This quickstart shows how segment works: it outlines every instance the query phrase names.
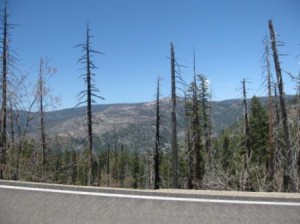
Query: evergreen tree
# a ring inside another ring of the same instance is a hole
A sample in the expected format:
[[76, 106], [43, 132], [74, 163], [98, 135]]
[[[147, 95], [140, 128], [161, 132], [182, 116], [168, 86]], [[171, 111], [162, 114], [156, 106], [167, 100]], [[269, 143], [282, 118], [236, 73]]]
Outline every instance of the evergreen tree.
[[262, 105], [258, 98], [254, 96], [251, 101], [250, 114], [249, 124], [250, 128], [250, 143], [252, 155], [251, 154], [251, 159], [252, 163], [257, 163], [255, 164], [263, 165], [266, 169], [268, 165], [268, 118], [267, 113], [265, 109]]
[[141, 170], [140, 163], [140, 159], [138, 153], [138, 152], [139, 151], [135, 150], [133, 155], [131, 167], [132, 167], [131, 173], [133, 181], [132, 182], [132, 186], [135, 190], [136, 189], [140, 186], [140, 174]]

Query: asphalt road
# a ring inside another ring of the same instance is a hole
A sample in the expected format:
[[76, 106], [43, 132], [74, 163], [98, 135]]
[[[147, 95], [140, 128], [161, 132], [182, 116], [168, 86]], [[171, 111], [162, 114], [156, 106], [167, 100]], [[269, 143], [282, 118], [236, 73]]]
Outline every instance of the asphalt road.
[[89, 223], [114, 224], [122, 223], [131, 224], [145, 224], [149, 223], [174, 224], [187, 224], [191, 223], [204, 224], [278, 224], [300, 224], [300, 194], [259, 194], [235, 192], [175, 191], [140, 191], [100, 188], [78, 187], [55, 185], [39, 184], [5, 181], [0, 181], [0, 224], [91, 224]]

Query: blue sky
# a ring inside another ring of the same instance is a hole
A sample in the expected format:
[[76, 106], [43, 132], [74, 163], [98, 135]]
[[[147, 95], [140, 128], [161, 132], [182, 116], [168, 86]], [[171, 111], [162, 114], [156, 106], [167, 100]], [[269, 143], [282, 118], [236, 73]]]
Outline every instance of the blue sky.
[[[150, 0], [13, 0], [9, 2], [10, 22], [19, 25], [11, 31], [12, 40], [11, 48], [18, 53], [19, 61], [19, 66], [22, 70], [30, 72], [29, 80], [33, 82], [37, 77], [38, 62], [41, 57], [50, 59], [50, 64], [57, 68], [57, 72], [49, 82], [49, 86], [54, 89], [53, 94], [61, 95], [62, 99], [60, 108], [74, 107], [77, 103], [76, 95], [85, 87], [82, 80], [78, 78], [81, 73], [80, 66], [76, 63], [81, 54], [80, 49], [73, 46], [85, 42], [86, 23], [90, 22], [91, 32], [93, 36], [93, 48], [106, 54], [95, 56], [94, 62], [97, 66], [95, 82], [105, 100], [98, 103], [126, 103], [151, 101], [155, 99], [156, 81], [158, 76], [162, 77], [161, 89], [162, 97], [170, 96], [170, 63], [168, 58], [170, 53], [170, 42], [174, 42], [176, 55], [178, 62], [186, 67], [182, 69], [182, 78], [188, 82], [192, 79], [193, 49], [195, 47], [197, 72], [207, 76], [212, 86], [213, 100], [221, 100], [241, 97], [240, 82], [243, 78], [247, 78], [250, 83], [248, 84], [249, 96], [267, 94], [261, 89], [262, 73], [263, 38], [268, 34], [268, 20], [272, 19], [275, 28], [280, 37], [286, 44], [279, 49], [281, 53], [289, 55], [281, 58], [283, 68], [295, 75], [300, 72], [300, 25], [300, 0]], [[286, 74], [284, 78], [287, 93], [294, 93], [294, 84]]]

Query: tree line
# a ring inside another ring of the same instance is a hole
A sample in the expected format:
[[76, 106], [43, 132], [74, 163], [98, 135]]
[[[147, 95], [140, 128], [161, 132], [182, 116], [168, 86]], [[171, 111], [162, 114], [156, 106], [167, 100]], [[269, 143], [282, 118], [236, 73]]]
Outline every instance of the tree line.
[[[187, 83], [180, 77], [180, 66], [177, 61], [173, 43], [170, 44], [171, 113], [168, 122], [162, 115], [160, 89], [160, 79], [157, 80], [155, 112], [152, 125], [132, 125], [126, 128], [135, 140], [122, 141], [117, 128], [101, 137], [94, 135], [93, 126], [98, 125], [93, 114], [93, 105], [99, 99], [103, 99], [94, 81], [96, 65], [93, 60], [93, 54], [102, 54], [91, 46], [91, 27], [87, 24], [85, 42], [77, 46], [83, 51], [78, 61], [84, 71], [81, 75], [86, 87], [79, 95], [81, 105], [86, 106], [86, 138], [51, 136], [47, 135], [47, 127], [45, 123], [47, 106], [54, 102], [47, 85], [48, 77], [55, 73], [55, 68], [49, 65], [48, 61], [41, 58], [38, 73], [38, 79], [32, 93], [22, 92], [20, 87], [24, 85], [25, 76], [16, 74], [15, 60], [10, 50], [11, 40], [10, 29], [14, 27], [9, 21], [7, 1], [4, 1], [4, 8], [2, 12], [1, 35], [1, 82], [0, 179], [7, 179], [81, 185], [140, 188], [174, 188], [227, 190], [299, 192], [300, 144], [300, 113], [299, 76], [289, 74], [295, 82], [297, 88], [296, 101], [292, 104], [287, 104], [285, 96], [283, 79], [278, 50], [278, 41], [271, 19], [268, 23], [270, 36], [265, 38], [265, 87], [268, 93], [266, 103], [262, 102], [255, 96], [249, 101], [247, 95], [247, 78], [241, 80], [241, 109], [244, 115], [236, 124], [225, 128], [218, 134], [213, 130], [213, 109], [208, 77], [198, 73], [196, 67], [196, 57], [194, 52], [192, 83]], [[39, 120], [38, 136], [34, 137], [27, 135], [31, 128], [30, 122], [38, 116]], [[184, 127], [184, 136], [178, 136], [178, 125]], [[20, 113], [26, 103], [26, 113]], [[37, 107], [37, 112], [33, 112]]]

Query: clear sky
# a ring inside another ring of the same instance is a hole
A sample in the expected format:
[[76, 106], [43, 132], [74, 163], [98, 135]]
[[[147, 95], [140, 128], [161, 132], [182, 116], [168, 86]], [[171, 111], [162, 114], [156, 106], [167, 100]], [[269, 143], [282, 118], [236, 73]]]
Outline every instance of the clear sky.
[[[93, 48], [106, 54], [95, 56], [94, 62], [99, 68], [96, 72], [96, 84], [105, 100], [98, 103], [126, 103], [151, 101], [155, 99], [156, 81], [158, 76], [162, 77], [161, 87], [162, 97], [170, 96], [170, 63], [168, 58], [170, 54], [170, 42], [174, 42], [177, 61], [186, 67], [182, 69], [182, 77], [188, 82], [192, 79], [193, 55], [193, 48], [195, 48], [197, 72], [207, 76], [212, 86], [213, 100], [221, 100], [241, 97], [240, 82], [244, 77], [248, 79], [249, 98], [253, 94], [262, 95], [266, 94], [261, 90], [262, 72], [263, 38], [268, 34], [268, 20], [272, 19], [276, 31], [280, 36], [280, 40], [285, 42], [285, 46], [279, 49], [281, 53], [289, 55], [281, 58], [283, 69], [296, 75], [300, 70], [300, 0], [294, 0], [113, 0], [9, 0], [10, 23], [19, 25], [11, 31], [12, 40], [11, 47], [17, 53], [20, 61], [18, 66], [23, 70], [30, 72], [29, 80], [36, 81], [38, 62], [41, 57], [50, 59], [50, 64], [57, 68], [57, 72], [49, 82], [50, 87], [54, 89], [54, 94], [60, 94], [62, 99], [60, 108], [74, 107], [77, 103], [76, 95], [84, 88], [84, 83], [78, 77], [82, 72], [76, 63], [81, 54], [81, 50], [73, 47], [85, 41], [86, 24], [90, 21]], [[284, 78], [287, 93], [294, 93], [293, 84], [286, 74]]]

